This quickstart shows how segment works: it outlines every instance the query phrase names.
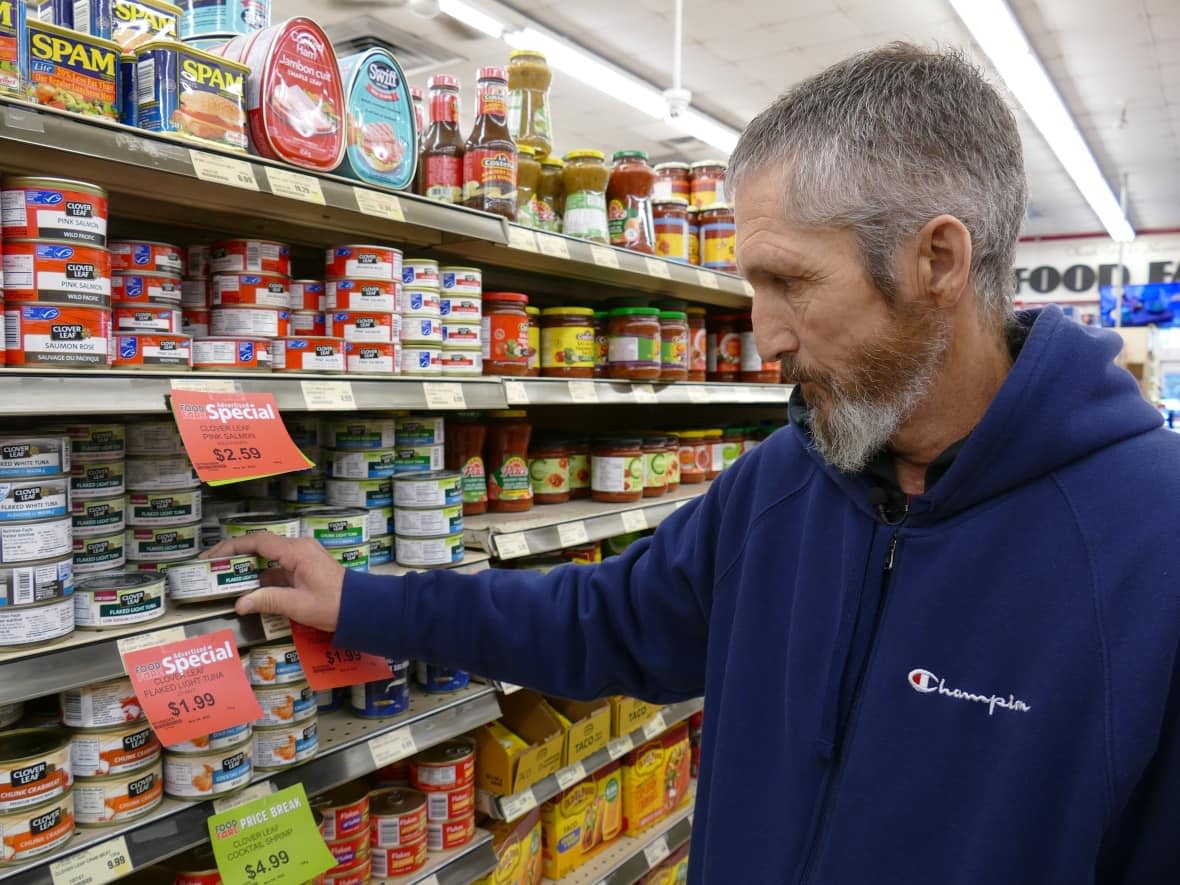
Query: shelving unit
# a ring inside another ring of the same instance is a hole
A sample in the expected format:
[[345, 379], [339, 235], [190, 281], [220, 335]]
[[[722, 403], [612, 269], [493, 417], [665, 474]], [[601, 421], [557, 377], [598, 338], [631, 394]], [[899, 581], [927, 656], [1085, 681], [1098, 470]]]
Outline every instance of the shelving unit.
[[504, 394], [509, 406], [602, 404], [609, 405], [732, 405], [785, 406], [793, 388], [785, 385], [744, 384], [740, 385], [674, 383], [670, 384], [650, 384], [613, 381], [571, 380], [540, 378], [503, 379]]
[[497, 867], [497, 860], [490, 833], [477, 828], [473, 840], [467, 845], [451, 851], [431, 855], [426, 865], [416, 873], [398, 880], [401, 885], [469, 885], [475, 879], [486, 875]]

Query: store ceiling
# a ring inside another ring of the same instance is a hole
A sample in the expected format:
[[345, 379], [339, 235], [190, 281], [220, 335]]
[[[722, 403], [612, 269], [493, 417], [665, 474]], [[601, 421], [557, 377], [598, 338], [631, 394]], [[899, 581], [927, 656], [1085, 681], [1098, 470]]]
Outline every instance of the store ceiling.
[[[1122, 173], [1128, 176], [1128, 215], [1137, 229], [1180, 227], [1180, 1], [1168, 0], [1009, 0], [1117, 194]], [[966, 47], [981, 65], [988, 66], [946, 0], [724, 0], [686, 0], [684, 78], [697, 106], [738, 128], [791, 84], [854, 52], [896, 39]], [[672, 0], [534, 0], [530, 3], [468, 0], [521, 22], [536, 21], [660, 87], [672, 85]], [[556, 151], [585, 147], [646, 149], [655, 160], [708, 158], [719, 153], [559, 72], [552, 90]], [[301, 13], [325, 24], [370, 15], [460, 61], [410, 75], [412, 83], [423, 85], [431, 72], [460, 76], [464, 87], [464, 128], [469, 127], [475, 67], [506, 62], [508, 45], [462, 26], [443, 14], [430, 20], [410, 12], [404, 0], [274, 0], [276, 20]], [[1024, 233], [1033, 236], [1102, 230], [1098, 221], [1026, 116], [1019, 111], [1032, 199]]]

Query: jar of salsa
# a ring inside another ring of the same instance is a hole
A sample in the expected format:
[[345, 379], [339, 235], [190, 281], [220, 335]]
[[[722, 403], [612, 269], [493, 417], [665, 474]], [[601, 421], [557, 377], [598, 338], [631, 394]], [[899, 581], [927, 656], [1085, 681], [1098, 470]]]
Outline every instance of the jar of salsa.
[[539, 229], [550, 232], [561, 232], [564, 207], [563, 161], [559, 158], [547, 157], [541, 161], [541, 171], [538, 185], [536, 210]]
[[540, 309], [530, 306], [525, 309], [528, 320], [528, 355], [526, 376], [539, 377], [541, 373], [540, 366]]
[[724, 467], [724, 450], [723, 431], [719, 428], [705, 430], [703, 440], [708, 459], [705, 474], [705, 480], [711, 480], [719, 476]]
[[736, 382], [740, 378], [742, 350], [741, 325], [742, 316], [738, 314], [718, 314], [708, 318], [707, 347], [707, 377], [709, 381]]
[[569, 466], [569, 447], [563, 442], [554, 438], [535, 441], [529, 449], [529, 474], [535, 503], [539, 505], [566, 503], [571, 497]]
[[607, 377], [609, 364], [609, 315], [607, 311], [597, 311], [593, 313], [595, 332], [595, 356], [593, 377]]
[[571, 498], [576, 499], [590, 497], [591, 492], [590, 453], [590, 441], [585, 438], [576, 438], [568, 441], [569, 457], [569, 470]]
[[520, 49], [510, 52], [507, 71], [508, 81], [508, 128], [517, 145], [526, 145], [535, 149], [537, 156], [546, 156], [552, 149], [552, 135], [549, 102], [549, 92], [552, 76], [544, 54], [535, 50]]
[[663, 437], [667, 468], [666, 491], [671, 493], [677, 490], [680, 484], [680, 460], [679, 455], [680, 441], [678, 436], [669, 434]]
[[688, 381], [703, 382], [707, 380], [708, 350], [706, 327], [706, 310], [702, 307], [690, 306], [686, 310], [688, 321], [690, 342], [689, 347], [690, 359], [688, 375]]
[[746, 313], [740, 325], [741, 349], [740, 380], [744, 383], [778, 384], [781, 379], [781, 361], [773, 361], [763, 360], [759, 354], [753, 330], [751, 315]]
[[609, 232], [611, 245], [646, 254], [655, 254], [655, 240], [652, 217], [652, 192], [655, 176], [644, 151], [626, 150], [614, 153], [606, 196]]
[[660, 310], [659, 316], [661, 339], [661, 370], [659, 378], [660, 382], [672, 382], [688, 380], [690, 339], [687, 313], [680, 311], [668, 311]]
[[525, 309], [529, 298], [522, 293], [502, 292], [487, 292], [483, 294], [482, 341], [483, 371], [485, 375], [500, 375], [519, 376], [524, 375], [528, 372], [529, 320]]
[[444, 456], [446, 469], [458, 471], [462, 474], [461, 484], [464, 516], [483, 514], [487, 511], [488, 503], [486, 476], [483, 454], [487, 429], [476, 412], [457, 412], [445, 422], [445, 447]]
[[652, 199], [652, 209], [656, 254], [663, 258], [681, 263], [689, 263], [689, 240], [688, 201], [679, 197], [657, 197]]
[[688, 202], [691, 195], [691, 170], [688, 164], [680, 162], [667, 162], [656, 165], [655, 170], [656, 179], [653, 189], [653, 196], [658, 199], [679, 198]]
[[688, 237], [689, 255], [688, 264], [699, 266], [701, 262], [700, 249], [700, 240], [699, 211], [694, 207], [690, 207], [688, 213]]
[[650, 436], [643, 439], [644, 467], [644, 480], [643, 497], [661, 497], [667, 492], [668, 457], [666, 451], [665, 436]]
[[538, 228], [537, 191], [542, 167], [536, 158], [535, 148], [525, 144], [518, 144], [517, 149], [517, 168], [516, 223], [532, 228]]
[[591, 496], [593, 500], [608, 503], [633, 503], [642, 499], [644, 491], [644, 453], [642, 440], [637, 437], [610, 437], [594, 440], [591, 453]]
[[698, 209], [702, 209], [725, 200], [725, 190], [724, 183], [726, 168], [726, 163], [719, 160], [709, 160], [692, 163], [690, 168], [691, 176], [690, 188], [692, 205]]
[[532, 430], [524, 410], [505, 410], [490, 413], [485, 452], [485, 462], [487, 470], [488, 508], [489, 512], [523, 512], [531, 509], [533, 502], [528, 461], [529, 444]]
[[702, 267], [725, 272], [736, 273], [736, 228], [732, 204], [717, 202], [699, 211], [700, 263]]
[[571, 307], [546, 308], [541, 311], [540, 345], [541, 357], [541, 374], [548, 377], [589, 378], [594, 377], [595, 359], [595, 335], [594, 312], [591, 308]]
[[657, 308], [617, 308], [609, 311], [608, 375], [612, 378], [640, 381], [654, 381], [659, 379], [661, 371], [661, 339], [659, 313]]
[[604, 244], [609, 243], [606, 203], [606, 190], [610, 174], [605, 164], [605, 154], [597, 150], [584, 149], [566, 153], [563, 174], [565, 197], [563, 216], [563, 231], [566, 235]]
[[732, 426], [724, 429], [722, 439], [723, 462], [722, 469], [727, 469], [734, 464], [743, 452], [746, 428], [741, 426]]
[[683, 484], [697, 484], [705, 481], [707, 468], [711, 465], [711, 451], [704, 442], [705, 432], [700, 430], [684, 430], [677, 433], [678, 443], [679, 480]]

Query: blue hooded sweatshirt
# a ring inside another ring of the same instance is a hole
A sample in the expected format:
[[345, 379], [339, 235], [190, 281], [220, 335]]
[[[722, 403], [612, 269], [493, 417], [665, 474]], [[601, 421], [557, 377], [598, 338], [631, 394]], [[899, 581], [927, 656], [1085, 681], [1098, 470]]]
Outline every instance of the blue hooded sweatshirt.
[[806, 883], [810, 885], [1157, 885], [1180, 882], [1180, 595], [1172, 536], [1180, 522], [1180, 442], [1141, 397], [1131, 376], [1113, 364], [1119, 339], [1081, 326], [1050, 309], [1019, 318], [1032, 328], [1009, 376], [948, 470], [895, 527], [872, 507], [867, 480], [842, 474], [823, 461], [800, 426], [785, 426], [646, 538], [600, 566], [564, 566], [546, 575], [494, 570], [470, 577], [439, 571], [399, 579], [350, 573], [345, 580], [336, 644], [376, 653], [425, 659], [578, 699], [622, 693], [663, 702], [706, 696], [701, 767], [689, 872], [691, 883]]

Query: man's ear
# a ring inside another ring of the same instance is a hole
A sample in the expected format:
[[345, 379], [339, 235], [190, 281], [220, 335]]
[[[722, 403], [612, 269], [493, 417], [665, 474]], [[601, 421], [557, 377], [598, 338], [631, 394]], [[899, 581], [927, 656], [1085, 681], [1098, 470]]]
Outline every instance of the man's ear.
[[969, 282], [972, 254], [971, 234], [960, 220], [951, 215], [940, 215], [924, 225], [917, 235], [917, 290], [924, 295], [932, 307], [947, 309], [955, 307], [966, 290]]

